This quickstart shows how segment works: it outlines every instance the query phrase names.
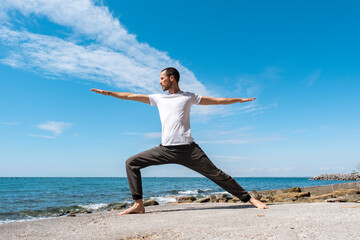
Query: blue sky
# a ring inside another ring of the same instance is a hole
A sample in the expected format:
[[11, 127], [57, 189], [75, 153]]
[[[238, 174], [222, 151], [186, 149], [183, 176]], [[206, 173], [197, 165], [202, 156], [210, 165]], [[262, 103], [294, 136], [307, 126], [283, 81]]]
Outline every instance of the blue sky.
[[[0, 68], [1, 82], [0, 107], [0, 176], [105, 176], [125, 176], [124, 162], [130, 156], [159, 144], [161, 127], [157, 109], [146, 104], [115, 99], [90, 92], [91, 88], [141, 93], [160, 93], [159, 76], [161, 69], [172, 65], [181, 71], [180, 89], [204, 95], [218, 97], [256, 97], [255, 102], [222, 106], [193, 106], [191, 122], [193, 137], [217, 166], [234, 177], [260, 176], [311, 176], [322, 173], [351, 172], [360, 164], [359, 92], [360, 88], [360, 19], [358, 15], [359, 3], [355, 1], [208, 1], [182, 1], [177, 3], [166, 1], [88, 1], [5, 0], [0, 2]], [[143, 170], [143, 176], [200, 176], [180, 166], [168, 165], [152, 167]]]

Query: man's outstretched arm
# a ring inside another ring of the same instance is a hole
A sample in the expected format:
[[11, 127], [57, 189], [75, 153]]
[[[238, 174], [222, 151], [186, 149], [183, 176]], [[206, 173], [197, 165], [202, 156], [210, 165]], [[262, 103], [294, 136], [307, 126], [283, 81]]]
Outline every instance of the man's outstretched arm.
[[236, 103], [240, 103], [247, 102], [255, 100], [255, 98], [218, 98], [208, 97], [202, 96], [199, 104], [202, 105], [218, 105], [222, 104], [223, 105]]
[[112, 96], [120, 99], [137, 101], [145, 103], [150, 104], [150, 100], [148, 95], [140, 94], [136, 94], [128, 92], [116, 92], [103, 90], [97, 89], [91, 89], [91, 91], [102, 94], [106, 96]]

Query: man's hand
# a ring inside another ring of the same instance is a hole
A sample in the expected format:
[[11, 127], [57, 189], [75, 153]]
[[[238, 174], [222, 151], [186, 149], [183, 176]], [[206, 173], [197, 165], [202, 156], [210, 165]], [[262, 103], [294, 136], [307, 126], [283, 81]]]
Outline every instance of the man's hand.
[[131, 100], [145, 103], [150, 104], [150, 100], [148, 95], [140, 94], [136, 94], [128, 92], [116, 92], [103, 90], [97, 89], [92, 89], [90, 90], [96, 93], [99, 93], [106, 96], [110, 96], [125, 100]]
[[254, 98], [219, 98], [207, 97], [203, 96], [201, 99], [199, 104], [202, 105], [224, 105], [236, 103], [241, 103], [246, 102], [253, 101], [256, 99]]
[[246, 102], [253, 101], [257, 98], [244, 98], [243, 97], [242, 102]]
[[108, 96], [109, 95], [109, 91], [97, 89], [93, 89], [93, 88], [90, 90], [96, 93], [98, 93]]

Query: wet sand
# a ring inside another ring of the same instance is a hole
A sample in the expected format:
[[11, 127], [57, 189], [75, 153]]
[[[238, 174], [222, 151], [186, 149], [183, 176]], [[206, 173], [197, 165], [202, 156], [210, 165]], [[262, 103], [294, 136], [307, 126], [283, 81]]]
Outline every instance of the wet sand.
[[73, 239], [199, 239], [344, 239], [351, 240], [360, 239], [360, 203], [322, 203], [270, 204], [268, 209], [264, 210], [256, 209], [249, 204], [229, 203], [192, 203], [188, 204], [170, 204], [146, 207], [147, 213], [118, 216], [119, 211], [101, 212], [73, 217], [63, 217], [23, 222], [17, 222], [0, 225], [0, 239]]

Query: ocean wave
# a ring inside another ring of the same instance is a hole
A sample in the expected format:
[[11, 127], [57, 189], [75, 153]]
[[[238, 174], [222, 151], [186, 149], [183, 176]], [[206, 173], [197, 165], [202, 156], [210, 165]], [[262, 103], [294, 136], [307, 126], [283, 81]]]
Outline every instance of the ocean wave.
[[115, 208], [120, 208], [128, 206], [132, 202], [126, 201], [124, 202], [100, 203], [94, 203], [83, 205], [62, 206], [58, 207], [49, 207], [42, 209], [27, 209], [16, 212], [6, 212], [0, 213], [0, 224], [15, 222], [22, 221], [29, 221], [33, 220], [64, 216], [70, 213], [81, 214], [86, 214], [99, 211], [109, 211]]
[[182, 195], [195, 195], [203, 193], [208, 193], [214, 190], [212, 189], [196, 189], [194, 190], [176, 190], [172, 191], [172, 192]]
[[80, 207], [88, 210], [92, 210], [94, 211], [106, 208], [109, 204], [103, 203], [99, 203], [97, 204], [93, 204], [83, 205], [79, 205]]
[[28, 209], [22, 210], [18, 212], [14, 212], [0, 213], [0, 224], [15, 222], [24, 221], [28, 221], [62, 216], [72, 212], [82, 214], [80, 213], [85, 213], [95, 211], [105, 210], [108, 204], [102, 203], [97, 204], [79, 205], [66, 206], [54, 207], [50, 207], [42, 209]]
[[230, 196], [232, 195], [228, 192], [226, 191], [223, 191], [219, 192], [213, 192], [212, 194], [216, 195], [219, 194], [225, 194]]
[[30, 217], [26, 219], [19, 219], [13, 220], [15, 219], [9, 220], [11, 219], [4, 220], [0, 220], [0, 225], [2, 224], [6, 224], [16, 222], [22, 222], [33, 221], [37, 220], [46, 219], [55, 218], [53, 217]]
[[163, 197], [161, 196], [159, 197], [153, 197], [149, 198], [152, 199], [156, 201], [161, 205], [169, 203], [176, 202], [176, 198], [174, 197], [165, 197], [167, 196]]
[[178, 191], [178, 194], [190, 195], [197, 194], [200, 192], [197, 190], [186, 190], [184, 191]]

